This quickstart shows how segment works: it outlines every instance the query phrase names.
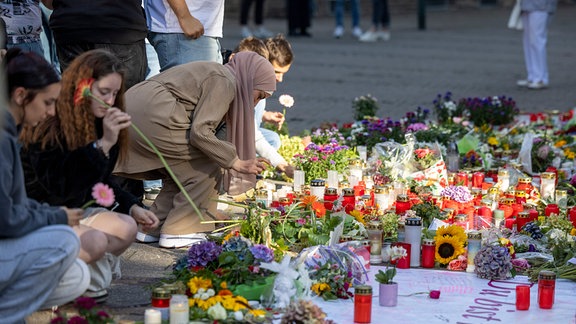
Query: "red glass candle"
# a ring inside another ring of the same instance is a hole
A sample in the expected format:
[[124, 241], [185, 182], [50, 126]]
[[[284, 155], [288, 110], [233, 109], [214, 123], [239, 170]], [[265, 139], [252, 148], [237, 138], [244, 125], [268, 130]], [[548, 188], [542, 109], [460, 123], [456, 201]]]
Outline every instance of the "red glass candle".
[[290, 198], [286, 197], [282, 197], [278, 199], [280, 200], [278, 201], [280, 206], [284, 206], [285, 207], [291, 204], [290, 202]]
[[558, 215], [560, 212], [559, 208], [557, 204], [548, 204], [545, 208], [545, 216], [549, 216], [552, 214], [554, 214]]
[[479, 218], [478, 223], [476, 227], [479, 229], [484, 228], [490, 228], [492, 223], [492, 211], [489, 207], [485, 206], [481, 206], [477, 211]]
[[171, 295], [170, 291], [160, 287], [161, 288], [155, 288], [152, 293], [151, 303], [152, 307], [159, 308], [164, 308], [168, 309], [169, 307]]
[[576, 207], [572, 207], [569, 212], [569, 218], [575, 228], [576, 226]]
[[359, 184], [353, 187], [354, 191], [354, 195], [358, 197], [359, 197], [364, 195], [365, 187], [364, 185]]
[[424, 239], [422, 243], [422, 255], [421, 266], [424, 268], [434, 268], [435, 262], [435, 241], [432, 239]]
[[457, 226], [459, 226], [465, 230], [468, 230], [468, 223], [467, 218], [469, 217], [465, 214], [459, 214], [455, 216], [454, 220], [454, 224]]
[[518, 214], [524, 210], [523, 205], [519, 203], [516, 203], [512, 204], [512, 206], [513, 211], [512, 216], [516, 217]]
[[407, 195], [403, 194], [399, 194], [396, 199], [395, 207], [395, 211], [397, 215], [401, 215], [405, 212], [410, 209], [411, 205], [410, 206], [409, 198]]
[[355, 209], [355, 207], [356, 199], [354, 194], [354, 190], [350, 188], [344, 188], [342, 189], [343, 193], [343, 205], [345, 209], [346, 212], [348, 213]]
[[519, 310], [528, 310], [530, 306], [530, 286], [528, 285], [520, 285], [516, 286], [516, 309]]
[[485, 176], [483, 172], [474, 172], [472, 176], [472, 187], [475, 188], [482, 188], [482, 184]]
[[459, 185], [467, 187], [468, 185], [468, 175], [464, 172], [458, 172], [456, 175], [454, 182], [455, 182], [455, 185]]
[[511, 230], [512, 230], [514, 226], [516, 223], [516, 218], [514, 217], [510, 217], [505, 219], [505, 227]]
[[517, 190], [516, 189], [515, 194], [516, 203], [522, 204], [526, 203], [527, 197], [526, 192], [521, 190]]
[[529, 211], [528, 209], [529, 215], [529, 222], [536, 221], [538, 220], [538, 215], [539, 217], [538, 211], [535, 209], [530, 209]]
[[409, 269], [410, 267], [411, 248], [411, 244], [402, 242], [398, 242], [393, 245], [395, 246], [399, 246], [403, 247], [406, 251], [407, 254], [406, 257], [399, 259], [395, 261], [391, 261], [394, 263], [395, 262], [396, 263], [396, 267], [400, 269]]
[[372, 298], [372, 287], [367, 285], [361, 285], [355, 287], [354, 305], [354, 323], [371, 323]]
[[539, 307], [543, 309], [551, 309], [554, 303], [555, 288], [556, 274], [553, 272], [548, 270], [540, 271], [538, 278], [538, 299]]
[[338, 199], [337, 189], [335, 188], [327, 188], [325, 189], [324, 198], [324, 205], [327, 210], [332, 210], [333, 206], [333, 202]]
[[522, 229], [523, 226], [530, 221], [530, 213], [526, 211], [524, 211], [519, 213], [518, 212], [518, 216], [516, 216], [516, 229], [519, 233]]
[[528, 177], [523, 177], [525, 178], [520, 178], [519, 177], [518, 182], [515, 188], [516, 191], [523, 191], [528, 194], [531, 193], [534, 188], [532, 184], [532, 178]]

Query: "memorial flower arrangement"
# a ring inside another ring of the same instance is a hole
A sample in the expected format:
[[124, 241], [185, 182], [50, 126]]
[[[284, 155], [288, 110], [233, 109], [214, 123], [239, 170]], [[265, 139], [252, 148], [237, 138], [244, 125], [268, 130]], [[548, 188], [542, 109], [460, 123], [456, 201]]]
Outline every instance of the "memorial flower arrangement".
[[475, 270], [476, 275], [480, 278], [492, 280], [504, 280], [512, 277], [512, 269], [513, 271], [512, 259], [509, 248], [503, 246], [497, 242], [483, 245], [474, 258]]
[[285, 311], [283, 315], [280, 323], [283, 324], [303, 323], [310, 324], [330, 324], [335, 323], [331, 320], [326, 319], [327, 315], [324, 311], [310, 300], [299, 299], [291, 302]]
[[352, 286], [353, 277], [351, 272], [334, 262], [325, 262], [324, 264], [315, 266], [309, 269], [309, 275], [312, 282], [311, 289], [316, 295], [321, 297], [326, 300], [332, 300], [340, 298], [343, 299], [348, 299], [354, 295], [349, 290]]
[[463, 117], [465, 113], [465, 109], [463, 105], [457, 104], [455, 100], [453, 100], [451, 92], [447, 92], [443, 95], [439, 93], [433, 102], [433, 109], [437, 119], [438, 123], [443, 124], [450, 124], [454, 123], [454, 118], [459, 118]]
[[330, 143], [322, 145], [312, 143], [307, 146], [302, 154], [295, 155], [292, 160], [294, 166], [298, 169], [305, 171], [305, 180], [308, 184], [312, 179], [326, 179], [328, 170], [335, 170], [341, 173], [348, 167], [349, 160], [356, 157], [356, 153], [349, 147], [344, 145], [340, 145], [334, 138]]
[[418, 148], [414, 150], [414, 154], [413, 158], [416, 163], [417, 169], [422, 170], [427, 169], [434, 165], [438, 161], [438, 157], [436, 152], [429, 148], [426, 147], [422, 148]]
[[435, 256], [435, 260], [441, 265], [446, 266], [450, 262], [466, 252], [465, 245], [467, 241], [467, 237], [464, 231], [460, 226], [454, 225], [450, 225], [448, 226], [442, 226], [437, 229], [434, 239], [436, 241]]
[[105, 311], [98, 308], [95, 300], [88, 297], [79, 297], [74, 301], [73, 306], [75, 309], [72, 316], [66, 312], [62, 308], [58, 308], [55, 312], [55, 317], [50, 320], [50, 324], [78, 324], [80, 323], [97, 324], [116, 323], [112, 317]]
[[486, 124], [493, 125], [505, 125], [511, 123], [519, 112], [519, 108], [516, 106], [516, 102], [512, 98], [504, 96], [492, 96], [494, 97], [477, 98], [469, 98], [461, 99], [460, 104], [462, 106], [469, 112], [469, 120], [474, 123], [475, 126], [479, 127]]
[[540, 138], [538, 137], [534, 139], [533, 144], [531, 151], [531, 155], [532, 171], [538, 173], [545, 172], [547, 168], [551, 165], [556, 155], [553, 149], [553, 145], [546, 139]]
[[378, 101], [375, 97], [369, 94], [354, 98], [352, 105], [354, 112], [354, 120], [358, 121], [362, 120], [367, 117], [371, 117], [375, 116], [379, 108]]

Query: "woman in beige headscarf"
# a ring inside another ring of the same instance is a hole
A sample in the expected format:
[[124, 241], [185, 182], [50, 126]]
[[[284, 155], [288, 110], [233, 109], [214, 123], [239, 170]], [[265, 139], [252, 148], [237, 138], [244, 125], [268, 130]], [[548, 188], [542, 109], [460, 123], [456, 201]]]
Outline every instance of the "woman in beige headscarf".
[[[255, 175], [264, 170], [265, 165], [256, 158], [254, 143], [254, 107], [259, 100], [269, 97], [276, 88], [275, 74], [272, 65], [264, 58], [254, 53], [246, 52], [237, 54], [227, 65], [209, 62], [194, 62], [174, 67], [134, 86], [126, 92], [126, 110], [132, 117], [132, 123], [138, 126], [158, 148], [185, 189], [207, 220], [213, 218], [216, 211], [216, 201], [222, 178], [222, 169], [230, 170], [224, 182], [224, 188], [232, 193], [248, 189], [255, 184]], [[115, 172], [121, 176], [143, 180], [163, 179], [163, 187], [151, 208], [161, 221], [159, 232], [140, 235], [139, 240], [147, 242], [160, 240], [160, 246], [166, 248], [187, 246], [205, 238], [204, 233], [214, 229], [213, 224], [203, 224], [175, 183], [169, 176], [160, 160], [148, 145], [132, 130], [130, 134], [130, 148], [127, 159], [116, 167]]]

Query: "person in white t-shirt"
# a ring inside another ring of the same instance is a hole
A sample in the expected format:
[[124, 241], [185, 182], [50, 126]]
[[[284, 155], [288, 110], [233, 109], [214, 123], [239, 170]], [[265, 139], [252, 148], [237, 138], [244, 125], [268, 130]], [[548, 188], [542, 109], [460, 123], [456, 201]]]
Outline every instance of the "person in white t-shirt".
[[223, 35], [224, 0], [172, 0], [168, 1], [158, 0], [144, 0], [144, 5], [149, 32], [148, 39], [157, 52], [161, 70], [162, 71], [174, 66], [194, 61], [210, 61], [222, 63], [221, 47], [219, 40]]

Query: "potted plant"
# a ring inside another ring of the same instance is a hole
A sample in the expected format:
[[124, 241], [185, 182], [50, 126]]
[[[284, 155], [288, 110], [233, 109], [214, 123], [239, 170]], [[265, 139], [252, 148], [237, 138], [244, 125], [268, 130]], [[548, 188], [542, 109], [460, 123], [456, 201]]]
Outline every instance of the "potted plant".
[[390, 249], [390, 265], [386, 267], [385, 271], [379, 270], [374, 279], [379, 282], [379, 302], [380, 306], [392, 307], [397, 305], [398, 289], [398, 285], [393, 280], [396, 274], [396, 261], [407, 256], [406, 248], [395, 246]]

